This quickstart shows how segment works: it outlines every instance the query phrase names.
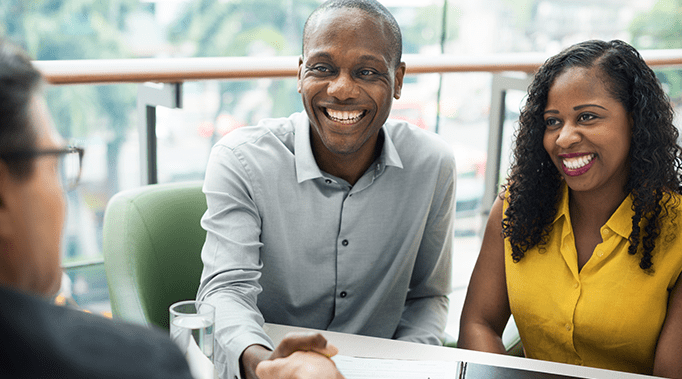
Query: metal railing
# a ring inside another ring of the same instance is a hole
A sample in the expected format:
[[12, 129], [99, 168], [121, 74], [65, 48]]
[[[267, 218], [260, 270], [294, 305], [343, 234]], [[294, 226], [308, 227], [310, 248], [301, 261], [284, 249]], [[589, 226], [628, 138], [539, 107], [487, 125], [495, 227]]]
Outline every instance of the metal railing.
[[[177, 83], [188, 81], [226, 79], [246, 79], [271, 77], [293, 77], [297, 76], [298, 56], [284, 56], [282, 57], [230, 57], [208, 58], [166, 58], [94, 60], [35, 61], [34, 63], [44, 74], [49, 83], [54, 85], [159, 82]], [[424, 55], [406, 54], [402, 57], [407, 66], [407, 74], [445, 73], [462, 72], [488, 72], [495, 73], [507, 71], [533, 72], [548, 58], [549, 54], [537, 53], [512, 53], [474, 56], [454, 55]], [[645, 50], [640, 52], [651, 67], [669, 66], [682, 66], [682, 49], [674, 50]]]

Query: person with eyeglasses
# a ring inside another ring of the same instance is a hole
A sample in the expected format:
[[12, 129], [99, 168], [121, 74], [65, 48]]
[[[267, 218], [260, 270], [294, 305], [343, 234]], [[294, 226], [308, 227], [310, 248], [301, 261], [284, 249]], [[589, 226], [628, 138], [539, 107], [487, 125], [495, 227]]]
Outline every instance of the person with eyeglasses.
[[67, 191], [74, 190], [78, 185], [82, 170], [82, 162], [84, 151], [83, 147], [68, 146], [63, 148], [43, 150], [30, 150], [16, 151], [0, 154], [1, 159], [14, 161], [29, 160], [42, 156], [49, 155], [57, 156], [59, 160], [58, 168], [63, 188]]
[[165, 333], [135, 325], [116, 322], [103, 317], [51, 304], [49, 300], [59, 288], [61, 279], [60, 244], [65, 213], [64, 191], [75, 188], [80, 177], [83, 149], [78, 147], [67, 147], [55, 129], [41, 90], [43, 79], [22, 50], [0, 38], [0, 342], [0, 378], [169, 378], [188, 379], [192, 377], [183, 355]]

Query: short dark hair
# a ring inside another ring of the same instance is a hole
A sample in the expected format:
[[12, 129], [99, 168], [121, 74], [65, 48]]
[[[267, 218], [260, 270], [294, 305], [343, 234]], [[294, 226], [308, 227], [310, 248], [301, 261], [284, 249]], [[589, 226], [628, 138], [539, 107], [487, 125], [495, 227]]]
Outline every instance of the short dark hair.
[[309, 37], [309, 28], [319, 17], [323, 13], [329, 10], [338, 9], [359, 9], [383, 21], [390, 31], [391, 39], [389, 49], [392, 53], [395, 67], [399, 67], [402, 57], [402, 37], [400, 28], [396, 20], [386, 7], [375, 0], [330, 0], [325, 2], [315, 9], [308, 18], [304, 26], [303, 33], [303, 54], [305, 54], [305, 50]]
[[630, 170], [624, 191], [633, 195], [632, 231], [629, 237], [629, 253], [633, 255], [641, 252], [640, 267], [645, 270], [650, 269], [656, 240], [660, 233], [661, 219], [668, 214], [676, 200], [669, 194], [682, 192], [682, 151], [677, 142], [679, 134], [673, 123], [673, 111], [669, 100], [654, 73], [647, 65], [635, 48], [620, 40], [604, 41], [592, 40], [576, 44], [548, 59], [538, 71], [528, 89], [528, 97], [520, 115], [514, 150], [514, 158], [508, 183], [509, 203], [503, 223], [504, 235], [511, 240], [513, 261], [519, 261], [527, 250], [546, 241], [556, 210], [561, 182], [561, 176], [544, 148], [543, 141], [545, 126], [543, 116], [551, 86], [557, 77], [572, 67], [598, 68], [597, 75], [604, 84], [612, 97], [620, 102], [632, 119], [632, 134], [629, 155]]
[[[32, 64], [30, 59], [20, 48], [6, 40], [0, 38], [0, 155], [14, 152], [34, 149], [37, 143], [37, 133], [32, 123], [29, 109], [32, 97], [39, 91], [42, 81], [42, 75]], [[31, 159], [5, 160], [11, 174], [20, 179], [28, 177], [32, 174], [33, 163]]]

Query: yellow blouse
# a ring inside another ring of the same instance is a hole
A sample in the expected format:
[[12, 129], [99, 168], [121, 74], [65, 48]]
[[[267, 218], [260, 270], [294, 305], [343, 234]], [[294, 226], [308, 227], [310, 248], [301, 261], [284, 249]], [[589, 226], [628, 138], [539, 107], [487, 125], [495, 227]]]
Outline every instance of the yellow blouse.
[[567, 188], [564, 184], [562, 197], [547, 246], [531, 248], [517, 264], [512, 261], [510, 242], [505, 239], [505, 257], [506, 277], [510, 307], [518, 328], [527, 357], [545, 360], [638, 373], [651, 374], [657, 340], [666, 316], [668, 296], [682, 270], [682, 238], [674, 238], [682, 234], [682, 215], [679, 205], [670, 211], [678, 218], [665, 218], [653, 255], [653, 274], [647, 273], [638, 266], [642, 255], [630, 256], [627, 251], [629, 244], [627, 239], [631, 231], [632, 197], [628, 196], [600, 231], [603, 242], [597, 245], [592, 256], [579, 272], [573, 232], [569, 214]]

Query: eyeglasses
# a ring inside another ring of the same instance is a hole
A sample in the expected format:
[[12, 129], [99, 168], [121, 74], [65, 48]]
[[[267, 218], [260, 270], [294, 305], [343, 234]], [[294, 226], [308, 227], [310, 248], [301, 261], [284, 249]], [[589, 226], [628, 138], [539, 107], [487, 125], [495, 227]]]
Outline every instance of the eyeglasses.
[[69, 146], [63, 149], [34, 150], [22, 151], [0, 154], [0, 158], [7, 160], [16, 159], [30, 159], [42, 156], [51, 155], [57, 155], [59, 158], [59, 170], [61, 182], [64, 188], [68, 191], [75, 189], [79, 183], [82, 170], [82, 161], [84, 153], [84, 149], [80, 147]]

